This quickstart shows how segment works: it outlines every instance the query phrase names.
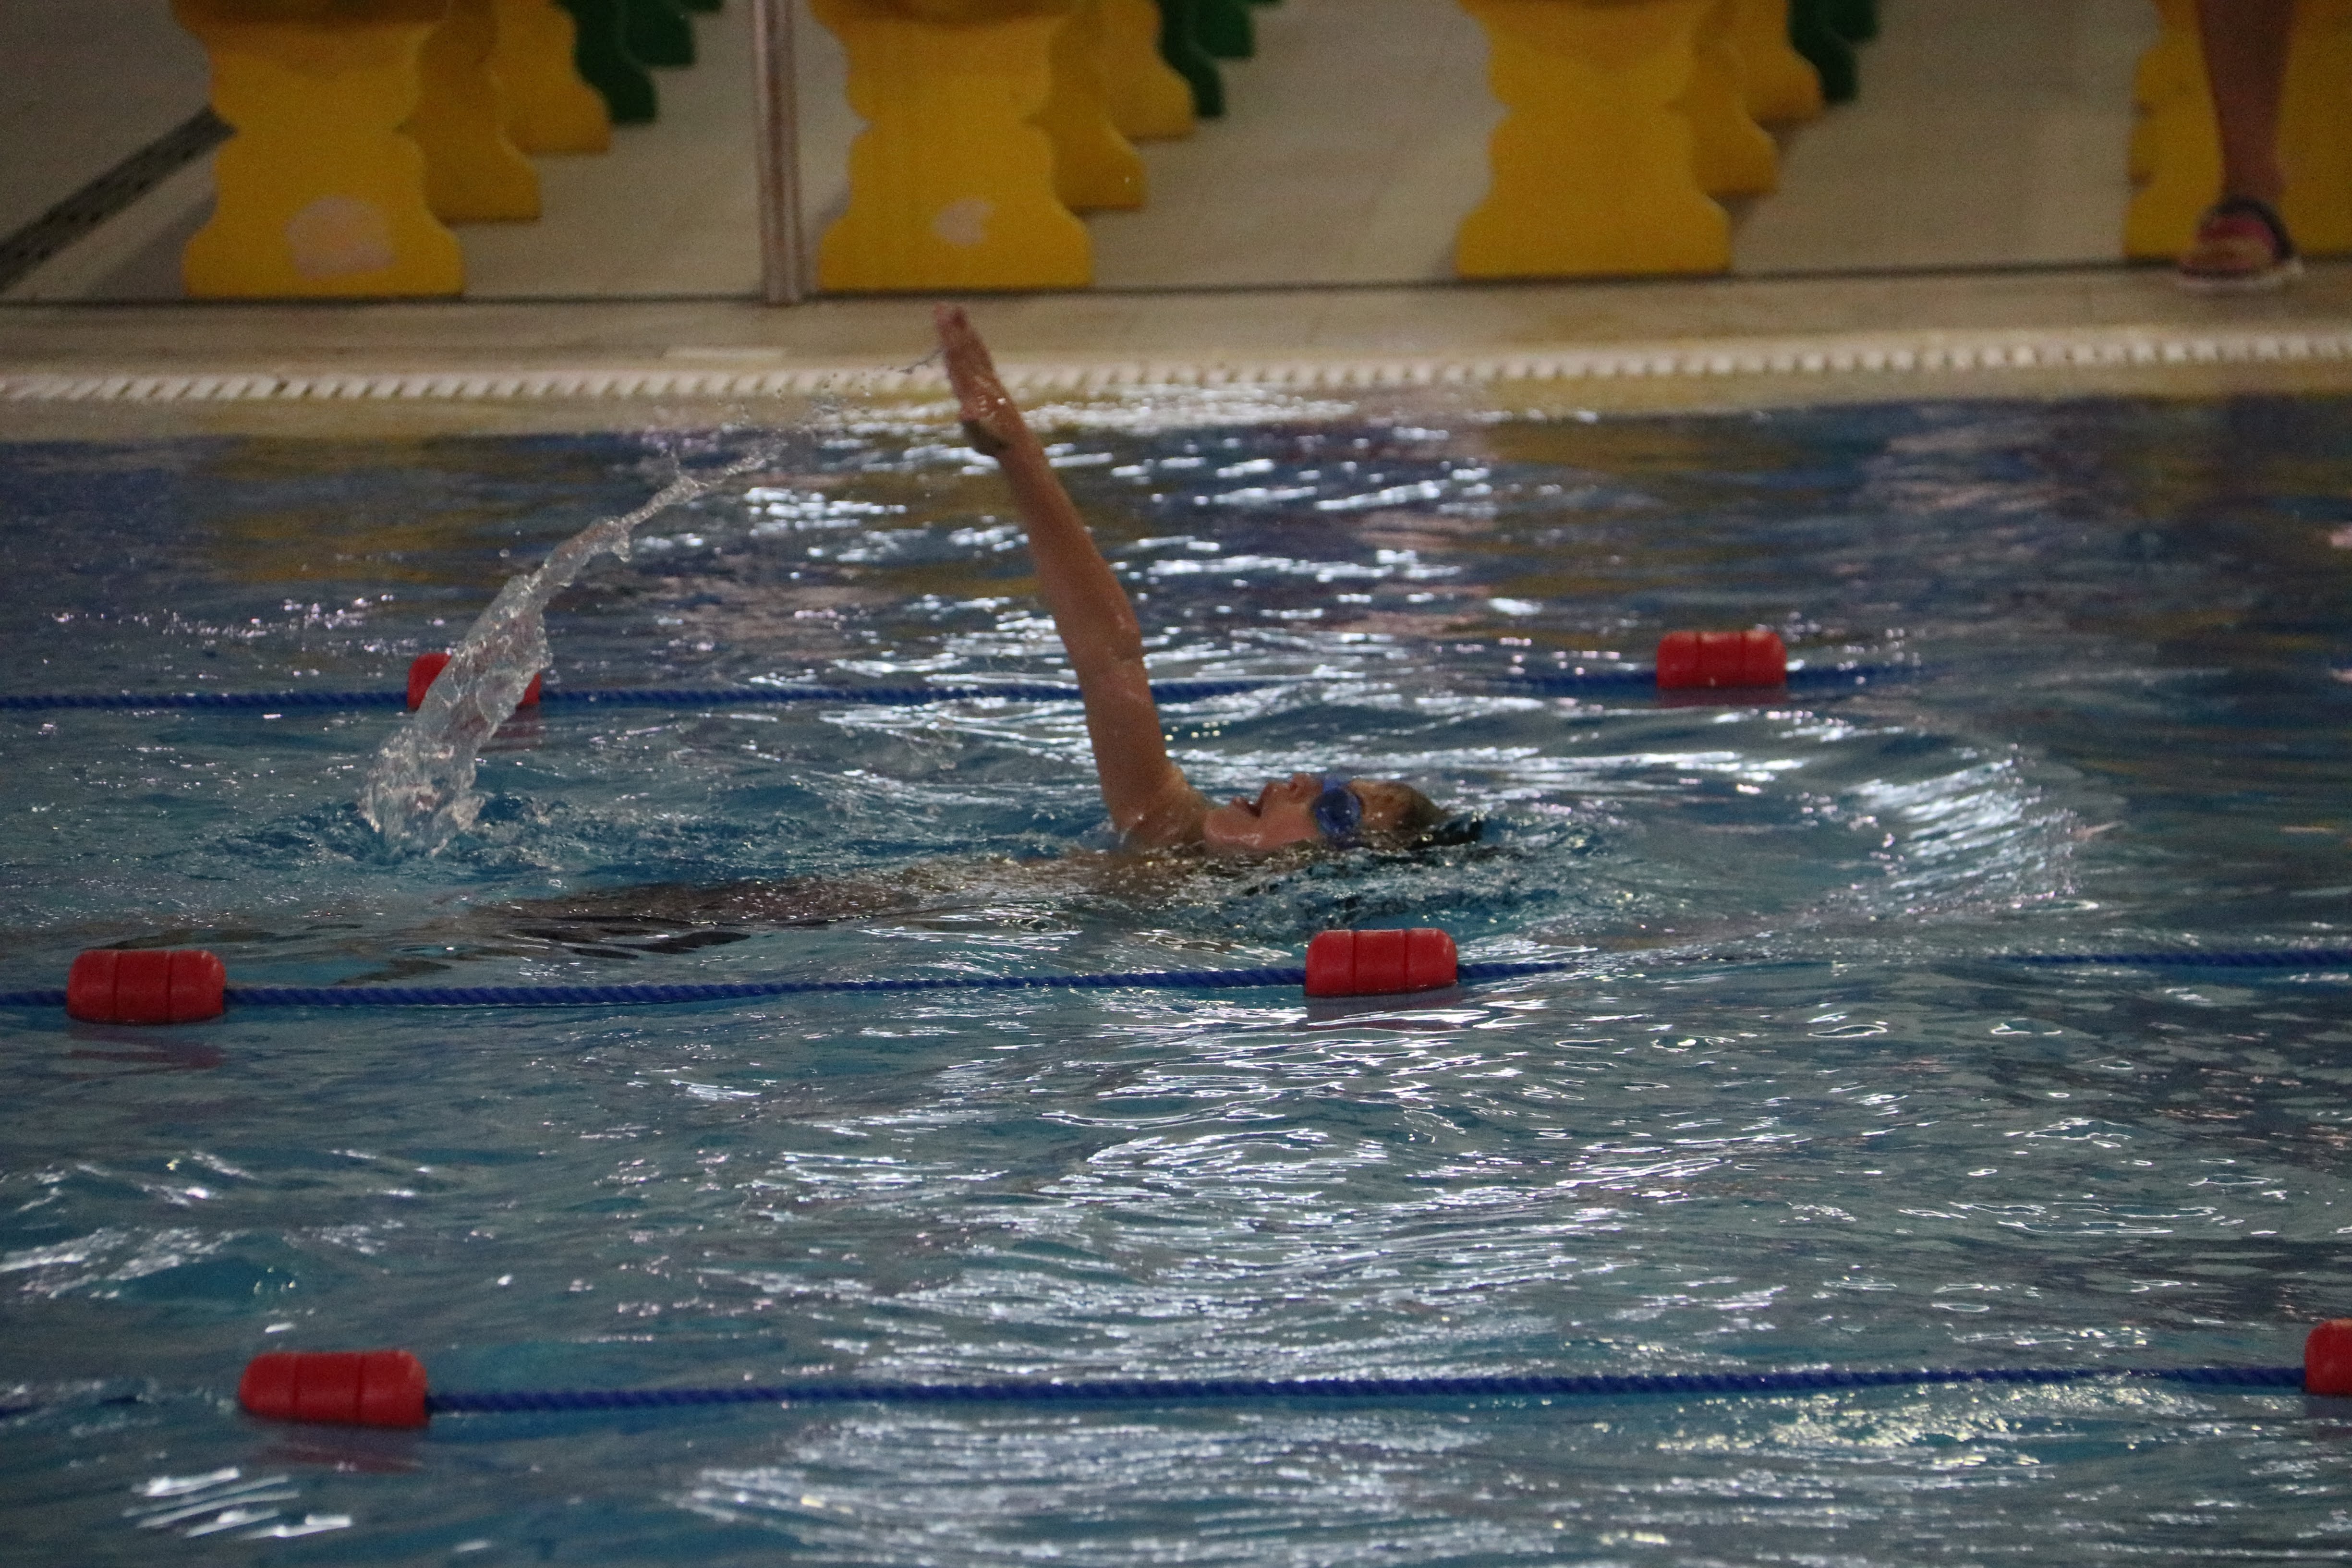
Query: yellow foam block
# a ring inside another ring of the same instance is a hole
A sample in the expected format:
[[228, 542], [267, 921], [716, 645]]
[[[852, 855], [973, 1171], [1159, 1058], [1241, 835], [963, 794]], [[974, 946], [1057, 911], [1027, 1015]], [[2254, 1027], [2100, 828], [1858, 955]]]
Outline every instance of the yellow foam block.
[[420, 97], [404, 130], [425, 155], [427, 204], [445, 221], [533, 220], [541, 215], [537, 173], [507, 134], [500, 84], [489, 68], [498, 29], [493, 0], [451, 0], [448, 16], [429, 37], [419, 54]]
[[599, 153], [609, 150], [612, 126], [604, 101], [578, 74], [574, 62], [576, 30], [572, 17], [553, 0], [496, 0], [497, 37], [489, 63], [502, 90], [508, 136], [525, 153]]
[[1104, 59], [1105, 32], [1101, 0], [1080, 0], [1054, 40], [1051, 56], [1052, 89], [1035, 121], [1054, 142], [1056, 188], [1062, 201], [1072, 209], [1137, 208], [1145, 205], [1148, 183], [1142, 160], [1111, 119]]
[[213, 109], [237, 131], [215, 156], [215, 211], [183, 251], [186, 290], [196, 297], [370, 297], [450, 295], [463, 289], [463, 264], [457, 241], [426, 205], [424, 155], [397, 128], [412, 114], [419, 94], [418, 54], [426, 37], [445, 18], [448, 0], [173, 0], [173, 15], [206, 48], [212, 65]]
[[2281, 114], [2280, 152], [2287, 183], [2280, 213], [2301, 251], [2312, 255], [2352, 254], [2352, 0], [2299, 0], [2296, 30], [2290, 56]]
[[1696, 33], [1714, 0], [1460, 0], [1488, 33], [1492, 88], [1507, 112], [1489, 142], [1490, 184], [1486, 200], [1464, 221], [1457, 237], [1456, 267], [1462, 276], [1485, 278], [1707, 272], [1727, 268], [1730, 258], [1728, 216], [1696, 181], [1692, 122], [1678, 106], [1690, 88]]
[[1135, 140], [1180, 138], [1191, 135], [1195, 128], [1194, 102], [1190, 84], [1168, 64], [1160, 50], [1160, 15], [1156, 0], [1101, 0], [1103, 58], [1107, 94], [1112, 121], [1122, 134]]
[[1076, 0], [814, 0], [817, 17], [841, 39], [849, 58], [849, 103], [867, 125], [851, 147], [848, 208], [823, 237], [818, 256], [818, 284], [828, 290], [925, 290], [1077, 287], [1092, 281], [1091, 239], [1056, 192], [1053, 142], [1034, 122], [1052, 89], [1052, 43]]
[[1790, 37], [1790, 0], [1736, 0], [1729, 28], [1740, 59], [1743, 89], [1751, 118], [1765, 124], [1809, 121], [1822, 113], [1823, 100], [1819, 77], [1811, 64], [1794, 49]]
[[1704, 16], [1695, 40], [1693, 72], [1680, 106], [1693, 126], [1695, 174], [1701, 188], [1715, 195], [1759, 195], [1777, 189], [1777, 142], [1749, 113], [1744, 90], [1744, 69], [1734, 31], [1738, 0], [1714, 0]]

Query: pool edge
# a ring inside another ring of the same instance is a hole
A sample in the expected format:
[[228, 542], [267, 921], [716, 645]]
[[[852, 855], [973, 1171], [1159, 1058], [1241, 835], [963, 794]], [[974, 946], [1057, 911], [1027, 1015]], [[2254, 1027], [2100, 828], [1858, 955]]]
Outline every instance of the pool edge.
[[[1435, 410], [1477, 416], [1717, 411], [1852, 402], [2352, 392], [2352, 266], [2324, 264], [2290, 291], [2221, 300], [2182, 293], [2163, 272], [2126, 267], [2063, 274], [1902, 276], [1398, 289], [999, 296], [973, 303], [1016, 390], [1065, 424], [1135, 423], [1144, 405], [1164, 405], [1165, 423], [1213, 415], [1216, 422]], [[891, 408], [917, 423], [944, 416], [923, 300], [869, 297], [772, 310], [738, 301], [484, 303], [13, 308], [0, 311], [0, 440], [249, 433], [343, 435], [578, 431], [794, 422], [838, 397]]]

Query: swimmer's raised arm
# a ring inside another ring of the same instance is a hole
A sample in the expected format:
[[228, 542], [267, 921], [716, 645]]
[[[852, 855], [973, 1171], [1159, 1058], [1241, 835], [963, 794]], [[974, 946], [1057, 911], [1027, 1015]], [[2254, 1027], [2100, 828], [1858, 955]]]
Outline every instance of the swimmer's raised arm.
[[1114, 825], [1130, 847], [1148, 848], [1200, 841], [1209, 804], [1169, 759], [1145, 665], [1140, 630], [1127, 594], [1095, 543], [1040, 443], [1001, 384], [987, 350], [959, 307], [940, 306], [934, 317], [965, 429], [976, 448], [1000, 463], [1024, 522], [1041, 594], [1055, 624], [1081, 691], [1100, 787]]
[[1079, 682], [1100, 786], [1113, 821], [1128, 847], [1143, 849], [1196, 843], [1218, 854], [1257, 854], [1301, 844], [1342, 847], [1367, 843], [1411, 847], [1445, 816], [1409, 784], [1299, 772], [1265, 785], [1254, 799], [1239, 796], [1213, 807], [1168, 757], [1145, 668], [1140, 631], [1127, 595], [1094, 542], [1044, 450], [994, 372], [988, 352], [960, 308], [940, 306], [934, 315], [965, 429], [976, 448], [1000, 463], [1024, 521], [1040, 588]]

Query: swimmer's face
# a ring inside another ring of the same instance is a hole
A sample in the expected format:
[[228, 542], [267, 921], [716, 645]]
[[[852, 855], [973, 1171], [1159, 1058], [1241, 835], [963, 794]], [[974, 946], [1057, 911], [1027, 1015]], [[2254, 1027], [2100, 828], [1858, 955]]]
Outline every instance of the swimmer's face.
[[1212, 852], [1232, 854], [1265, 853], [1300, 842], [1320, 842], [1325, 836], [1314, 815], [1314, 806], [1324, 787], [1321, 775], [1297, 772], [1285, 780], [1266, 784], [1255, 800], [1236, 795], [1229, 803], [1212, 808], [1202, 823], [1203, 842]]
[[[1210, 810], [1202, 823], [1203, 844], [1213, 852], [1223, 854], [1263, 854], [1296, 844], [1328, 842], [1328, 836], [1315, 809], [1328, 784], [1323, 775], [1297, 772], [1286, 779], [1266, 784], [1255, 800], [1240, 796]], [[1379, 832], [1400, 822], [1405, 806], [1396, 786], [1378, 781], [1352, 780], [1344, 786], [1361, 806], [1360, 832]]]

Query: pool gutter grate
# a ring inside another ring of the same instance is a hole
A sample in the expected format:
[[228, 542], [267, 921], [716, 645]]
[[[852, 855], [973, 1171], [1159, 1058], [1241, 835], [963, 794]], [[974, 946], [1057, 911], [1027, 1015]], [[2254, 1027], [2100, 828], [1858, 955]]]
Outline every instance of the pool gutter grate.
[[[2272, 330], [2184, 334], [2157, 328], [2114, 328], [2059, 333], [1879, 334], [1811, 343], [1737, 341], [1670, 348], [1587, 350], [1469, 358], [1283, 359], [1005, 364], [1004, 380], [1016, 392], [1095, 395], [1156, 387], [1340, 392], [1533, 382], [1771, 377], [1812, 379], [2298, 363], [2352, 360], [2352, 329]], [[944, 392], [944, 374], [934, 366], [898, 369], [827, 365], [754, 373], [591, 366], [532, 371], [273, 374], [215, 368], [175, 373], [0, 373], [0, 402], [186, 403], [342, 401], [702, 400], [826, 395], [898, 395]]]

